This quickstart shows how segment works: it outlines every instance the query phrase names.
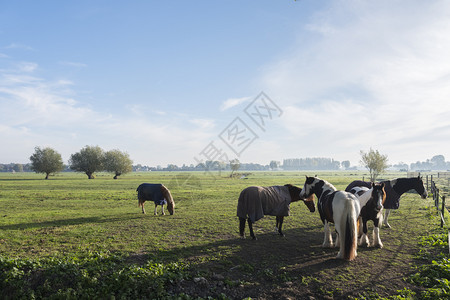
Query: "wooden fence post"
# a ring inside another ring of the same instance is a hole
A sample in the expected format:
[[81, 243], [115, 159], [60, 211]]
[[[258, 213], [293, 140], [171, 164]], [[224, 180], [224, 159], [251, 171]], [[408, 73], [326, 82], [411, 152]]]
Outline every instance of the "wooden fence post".
[[441, 229], [444, 225], [444, 218], [445, 202], [445, 196], [442, 196], [442, 201], [441, 216]]

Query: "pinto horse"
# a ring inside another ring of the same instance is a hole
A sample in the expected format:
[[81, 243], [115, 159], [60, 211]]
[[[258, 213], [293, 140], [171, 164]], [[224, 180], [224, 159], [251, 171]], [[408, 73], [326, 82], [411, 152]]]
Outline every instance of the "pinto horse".
[[237, 215], [240, 221], [239, 231], [242, 238], [245, 238], [245, 224], [247, 220], [251, 236], [253, 240], [257, 239], [253, 231], [253, 223], [267, 215], [276, 216], [276, 229], [279, 235], [283, 236], [282, 227], [284, 216], [290, 216], [290, 203], [302, 200], [312, 213], [315, 211], [314, 201], [313, 197], [306, 199], [299, 197], [301, 189], [290, 184], [287, 184], [283, 186], [274, 186], [266, 187], [254, 186], [248, 187], [241, 191], [238, 201], [237, 210]]
[[362, 233], [361, 237], [359, 241], [359, 246], [370, 246], [369, 240], [367, 236], [368, 229], [367, 228], [367, 221], [371, 219], [374, 223], [373, 238], [373, 246], [383, 248], [379, 233], [379, 225], [382, 220], [382, 214], [383, 204], [386, 198], [386, 194], [384, 190], [384, 183], [378, 184], [373, 183], [370, 189], [363, 187], [355, 187], [350, 190], [351, 193], [355, 194], [360, 202], [361, 209], [359, 219], [362, 224]]
[[[399, 178], [392, 180], [384, 181], [380, 182], [385, 184], [385, 188], [386, 198], [384, 205], [383, 204], [385, 211], [383, 224], [389, 228], [392, 226], [388, 222], [388, 218], [392, 209], [398, 209], [401, 195], [410, 190], [415, 190], [423, 199], [427, 198], [428, 194], [423, 182], [422, 177], [418, 177], [408, 178]], [[365, 187], [370, 188], [372, 182], [368, 182], [356, 180], [350, 183], [345, 190], [350, 191], [354, 187]]]
[[138, 192], [138, 206], [142, 208], [142, 213], [145, 214], [144, 204], [146, 200], [154, 201], [155, 205], [154, 215], [157, 215], [157, 206], [161, 204], [162, 215], [165, 215], [164, 209], [164, 205], [167, 204], [167, 209], [172, 216], [174, 213], [175, 204], [169, 189], [162, 184], [154, 184], [144, 183], [139, 185], [136, 191]]
[[307, 198], [314, 194], [318, 199], [318, 208], [322, 222], [324, 223], [324, 229], [325, 235], [322, 247], [333, 247], [333, 241], [329, 225], [329, 223], [334, 223], [337, 234], [336, 245], [340, 247], [337, 258], [352, 261], [357, 255], [357, 221], [360, 211], [360, 204], [356, 196], [351, 193], [343, 191], [338, 191], [333, 185], [326, 181], [315, 177], [307, 177], [303, 188], [300, 194], [300, 198]]

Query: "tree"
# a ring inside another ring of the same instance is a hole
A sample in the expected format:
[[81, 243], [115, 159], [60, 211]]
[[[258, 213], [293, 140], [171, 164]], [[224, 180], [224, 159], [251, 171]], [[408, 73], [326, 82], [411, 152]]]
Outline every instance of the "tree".
[[443, 155], [436, 155], [431, 158], [431, 163], [433, 164], [433, 168], [439, 170], [444, 170], [446, 169], [446, 165], [445, 158]]
[[343, 168], [348, 169], [349, 168], [351, 163], [349, 162], [351, 161], [345, 160], [347, 161], [342, 161], [341, 163], [342, 167], [345, 167]]
[[115, 173], [114, 179], [123, 174], [128, 173], [132, 171], [132, 165], [133, 161], [129, 157], [127, 153], [116, 150], [110, 150], [105, 153], [104, 157], [104, 161], [103, 163], [105, 171]]
[[370, 147], [370, 151], [367, 153], [361, 150], [360, 152], [361, 156], [361, 162], [365, 168], [366, 167], [369, 170], [370, 174], [370, 180], [374, 183], [379, 174], [384, 173], [388, 166], [387, 163], [388, 159], [387, 155], [381, 155], [378, 150], [373, 151]]
[[31, 169], [37, 173], [42, 173], [46, 174], [45, 179], [48, 179], [49, 175], [63, 170], [64, 166], [61, 155], [53, 149], [48, 147], [43, 149], [39, 147], [35, 147], [35, 151], [30, 157], [31, 165]]
[[103, 170], [104, 153], [102, 149], [98, 146], [86, 146], [78, 152], [71, 155], [69, 162], [70, 168], [75, 171], [79, 172], [83, 172], [87, 175], [89, 179], [93, 179], [93, 173], [99, 171]]
[[278, 161], [272, 160], [269, 165], [272, 170], [274, 170], [278, 168], [280, 164], [280, 162]]
[[240, 163], [238, 159], [232, 159], [234, 160], [230, 161], [230, 166], [232, 171], [230, 175], [230, 177], [233, 177], [233, 173], [239, 169], [240, 167]]

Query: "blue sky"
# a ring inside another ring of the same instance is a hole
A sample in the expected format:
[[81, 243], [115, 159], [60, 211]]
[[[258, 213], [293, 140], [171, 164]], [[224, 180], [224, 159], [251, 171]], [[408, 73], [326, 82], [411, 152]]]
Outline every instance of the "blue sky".
[[51, 147], [61, 153], [65, 162], [85, 145], [97, 145], [106, 150], [117, 149], [129, 153], [134, 162], [146, 165], [191, 164], [211, 157], [267, 164], [271, 161], [285, 158], [328, 157], [358, 165], [361, 150], [375, 149], [388, 156], [390, 163], [423, 161], [439, 154], [450, 160], [450, 3], [446, 1], [393, 0], [367, 1], [358, 0], [244, 1], [0, 1], [0, 141], [0, 162], [28, 162], [35, 146]]

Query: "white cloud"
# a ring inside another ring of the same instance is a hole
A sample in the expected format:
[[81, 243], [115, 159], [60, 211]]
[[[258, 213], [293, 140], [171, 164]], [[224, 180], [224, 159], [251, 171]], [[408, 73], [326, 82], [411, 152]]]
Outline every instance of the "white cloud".
[[87, 64], [78, 62], [62, 61], [60, 61], [59, 64], [66, 66], [79, 68], [83, 68], [87, 67]]
[[230, 98], [226, 100], [221, 104], [220, 109], [222, 112], [231, 108], [239, 105], [246, 102], [249, 102], [253, 99], [250, 97], [243, 97], [239, 98]]
[[104, 150], [115, 149], [127, 151], [135, 162], [154, 166], [172, 163], [182, 164], [193, 160], [194, 156], [200, 152], [213, 137], [211, 130], [214, 126], [214, 121], [204, 118], [193, 118], [189, 115], [177, 113], [169, 115], [163, 111], [151, 111], [151, 119], [148, 112], [139, 105], [126, 105], [131, 114], [125, 110], [119, 115], [95, 110], [93, 105], [80, 98], [76, 91], [69, 88], [77, 88], [70, 80], [60, 79], [52, 81], [31, 75], [38, 68], [37, 64], [30, 63], [30, 69], [19, 67], [14, 70], [0, 70], [0, 110], [2, 114], [0, 121], [0, 140], [8, 141], [6, 149], [2, 148], [2, 160], [26, 163], [35, 146], [50, 146], [61, 153], [65, 162], [74, 153], [86, 145], [100, 145]]
[[[305, 142], [302, 155], [312, 156], [326, 148], [329, 158], [339, 153], [356, 154], [370, 147], [384, 149], [392, 159], [406, 161], [435, 146], [434, 150], [450, 158], [450, 140], [431, 141], [425, 137], [437, 130], [450, 136], [450, 119], [445, 117], [450, 111], [450, 86], [447, 81], [450, 77], [450, 35], [446, 34], [450, 29], [450, 3], [443, 1], [420, 2], [388, 1], [335, 1], [329, 9], [318, 14], [311, 23], [303, 28], [297, 47], [284, 58], [266, 67], [266, 72], [262, 84], [271, 96], [280, 99], [285, 114], [281, 120], [292, 135]], [[303, 44], [305, 34], [313, 43]]]

